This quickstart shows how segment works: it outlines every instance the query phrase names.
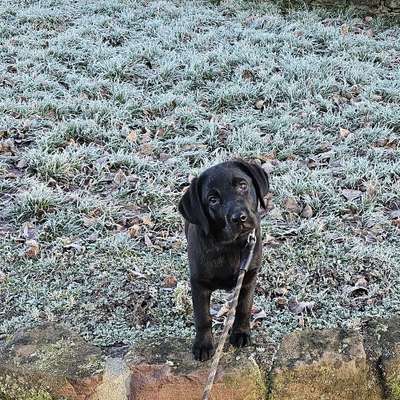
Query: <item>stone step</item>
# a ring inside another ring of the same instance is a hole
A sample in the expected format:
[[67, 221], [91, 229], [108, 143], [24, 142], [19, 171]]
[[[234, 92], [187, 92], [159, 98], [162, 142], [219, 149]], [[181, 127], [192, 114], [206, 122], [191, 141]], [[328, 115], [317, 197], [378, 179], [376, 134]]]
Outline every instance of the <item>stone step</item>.
[[[190, 342], [179, 340], [168, 340], [138, 343], [122, 354], [107, 357], [99, 348], [87, 343], [79, 336], [59, 325], [47, 325], [18, 332], [0, 347], [0, 400], [199, 400], [209, 371], [210, 363], [193, 362], [190, 352]], [[400, 316], [386, 320], [380, 319], [366, 322], [361, 330], [328, 329], [312, 331], [308, 330], [296, 331], [284, 337], [272, 363], [270, 355], [256, 361], [253, 348], [234, 351], [228, 347], [218, 371], [210, 400], [322, 400], [361, 400], [400, 399]]]

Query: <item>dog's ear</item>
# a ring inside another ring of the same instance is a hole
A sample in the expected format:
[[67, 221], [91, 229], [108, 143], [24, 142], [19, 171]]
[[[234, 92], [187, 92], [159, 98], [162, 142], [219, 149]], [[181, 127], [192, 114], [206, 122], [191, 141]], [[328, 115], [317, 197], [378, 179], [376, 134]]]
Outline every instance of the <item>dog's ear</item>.
[[184, 194], [182, 198], [179, 203], [179, 211], [186, 220], [193, 224], [198, 225], [202, 228], [205, 234], [208, 235], [210, 230], [209, 223], [208, 219], [206, 215], [201, 201], [200, 192], [200, 183], [199, 178], [194, 178], [191, 182], [190, 186]]
[[262, 167], [255, 163], [249, 163], [241, 160], [234, 161], [244, 173], [245, 172], [252, 180], [261, 206], [266, 210], [266, 206], [264, 198], [269, 191], [269, 181], [268, 174], [264, 171]]

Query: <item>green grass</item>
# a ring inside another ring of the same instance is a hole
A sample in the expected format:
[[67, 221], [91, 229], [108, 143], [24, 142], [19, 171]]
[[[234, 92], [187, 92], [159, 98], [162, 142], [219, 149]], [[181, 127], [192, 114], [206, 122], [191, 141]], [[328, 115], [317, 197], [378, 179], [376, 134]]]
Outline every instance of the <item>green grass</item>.
[[[283, 13], [270, 2], [224, 2], [218, 5], [204, 1], [42, 1], [38, 3], [26, 0], [20, 9], [12, 1], [0, 4], [0, 144], [0, 249], [0, 269], [6, 276], [0, 283], [0, 334], [11, 334], [22, 326], [33, 326], [47, 320], [65, 323], [95, 343], [108, 345], [161, 335], [188, 336], [193, 334], [186, 253], [181, 219], [176, 207], [189, 178], [212, 164], [236, 156], [260, 159], [271, 172], [273, 208], [263, 221], [265, 251], [255, 302], [268, 316], [255, 330], [255, 337], [276, 339], [299, 326], [297, 316], [275, 307], [276, 290], [283, 287], [300, 301], [316, 301], [315, 317], [305, 318], [307, 327], [356, 326], [364, 317], [389, 315], [400, 310], [399, 225], [394, 224], [389, 212], [400, 208], [400, 28], [376, 17], [369, 22], [348, 10], [339, 14], [299, 9]], [[368, 297], [351, 299], [343, 295], [344, 288], [355, 283], [360, 275], [368, 279]], [[290, 214], [284, 205], [288, 197], [313, 208], [312, 218]], [[34, 238], [41, 245], [38, 258], [27, 258], [25, 240]], [[171, 274], [178, 279], [177, 289], [164, 288], [164, 278]], [[360, 190], [358, 199], [345, 199], [342, 189]], [[348, 137], [340, 137], [340, 128], [349, 130]], [[223, 294], [216, 294], [214, 302], [223, 302]]]

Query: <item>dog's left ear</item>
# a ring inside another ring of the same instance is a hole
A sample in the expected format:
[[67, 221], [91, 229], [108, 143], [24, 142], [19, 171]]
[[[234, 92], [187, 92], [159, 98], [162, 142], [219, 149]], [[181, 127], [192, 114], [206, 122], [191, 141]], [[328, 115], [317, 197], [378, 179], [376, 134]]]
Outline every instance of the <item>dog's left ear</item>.
[[200, 185], [199, 178], [194, 178], [191, 183], [188, 189], [184, 194], [182, 198], [179, 203], [178, 207], [179, 211], [186, 220], [193, 224], [198, 225], [202, 228], [205, 234], [208, 235], [210, 230], [208, 219], [206, 215], [201, 201], [200, 190]]
[[247, 174], [252, 180], [261, 206], [266, 210], [266, 206], [264, 198], [269, 191], [269, 179], [267, 174], [262, 168], [262, 167], [255, 163], [249, 163], [242, 160], [237, 160], [235, 162], [241, 170]]

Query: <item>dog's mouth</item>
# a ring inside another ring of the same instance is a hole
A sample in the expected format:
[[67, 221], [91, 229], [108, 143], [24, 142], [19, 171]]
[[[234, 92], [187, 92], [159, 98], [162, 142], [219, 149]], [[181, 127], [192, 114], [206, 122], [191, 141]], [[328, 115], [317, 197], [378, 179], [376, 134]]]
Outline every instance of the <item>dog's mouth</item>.
[[245, 224], [247, 225], [238, 226], [233, 225], [235, 226], [227, 225], [223, 231], [223, 235], [222, 242], [227, 243], [231, 243], [245, 238], [252, 232], [255, 227], [255, 225]]

